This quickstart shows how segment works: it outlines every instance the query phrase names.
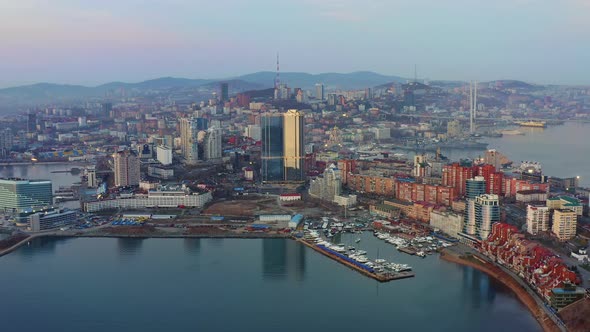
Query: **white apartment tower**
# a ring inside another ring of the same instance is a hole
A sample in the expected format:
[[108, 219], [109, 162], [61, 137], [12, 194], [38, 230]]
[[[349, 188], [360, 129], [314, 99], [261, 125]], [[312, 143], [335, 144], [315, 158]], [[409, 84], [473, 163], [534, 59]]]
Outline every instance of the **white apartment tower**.
[[547, 231], [549, 229], [550, 213], [549, 208], [545, 206], [537, 206], [527, 205], [527, 232], [530, 234], [535, 235], [541, 232]]
[[184, 159], [186, 163], [191, 164], [197, 163], [199, 158], [198, 149], [198, 134], [199, 130], [196, 118], [181, 118], [180, 121], [181, 147], [181, 152]]
[[204, 146], [203, 148], [204, 156], [204, 160], [211, 160], [220, 159], [222, 156], [222, 132], [220, 128], [213, 127], [207, 130], [206, 136], [203, 142]]

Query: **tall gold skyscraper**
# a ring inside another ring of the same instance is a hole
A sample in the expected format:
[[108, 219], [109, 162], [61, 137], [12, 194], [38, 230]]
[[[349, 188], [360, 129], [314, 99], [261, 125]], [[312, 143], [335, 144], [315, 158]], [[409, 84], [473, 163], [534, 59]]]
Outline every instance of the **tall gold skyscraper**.
[[304, 178], [304, 148], [303, 113], [296, 110], [290, 110], [285, 113], [269, 113], [261, 116], [262, 156], [262, 168], [261, 172], [263, 181], [279, 182], [282, 181], [302, 181]]
[[304, 166], [304, 158], [303, 121], [303, 114], [296, 110], [289, 110], [283, 115], [284, 119], [284, 149], [284, 169], [285, 179], [288, 181], [300, 181], [304, 179], [303, 164]]

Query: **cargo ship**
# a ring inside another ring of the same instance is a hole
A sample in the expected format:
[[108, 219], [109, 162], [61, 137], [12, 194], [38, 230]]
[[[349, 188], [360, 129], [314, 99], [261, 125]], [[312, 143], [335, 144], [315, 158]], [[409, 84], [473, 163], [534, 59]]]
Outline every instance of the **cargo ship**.
[[545, 128], [546, 126], [546, 122], [542, 121], [524, 121], [522, 122], [517, 122], [518, 125], [525, 127], [534, 127]]

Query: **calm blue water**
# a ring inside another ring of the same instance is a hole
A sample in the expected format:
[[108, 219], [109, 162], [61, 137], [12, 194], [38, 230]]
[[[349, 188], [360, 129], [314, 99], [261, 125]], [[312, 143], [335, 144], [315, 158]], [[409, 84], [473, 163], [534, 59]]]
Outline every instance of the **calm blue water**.
[[[563, 125], [551, 126], [543, 128], [514, 127], [526, 135], [506, 135], [500, 138], [486, 138], [485, 141], [489, 143], [488, 149], [496, 149], [504, 154], [518, 166], [524, 160], [541, 162], [544, 174], [549, 176], [564, 177], [580, 176], [580, 185], [590, 187], [590, 168], [588, 164], [590, 153], [590, 141], [588, 137], [590, 130], [590, 124], [568, 122]], [[442, 152], [454, 161], [462, 158], [475, 158], [483, 155], [484, 150], [448, 150]]]
[[[70, 331], [372, 331], [540, 331], [539, 327], [531, 315], [508, 290], [475, 270], [442, 261], [436, 257], [419, 258], [398, 253], [394, 248], [366, 233], [359, 245], [374, 258], [379, 257], [413, 265], [418, 277], [381, 284], [341, 265], [293, 241], [277, 239], [259, 240], [215, 239], [41, 239], [0, 259], [0, 326], [5, 331]], [[352, 237], [343, 237], [342, 242], [352, 242]]]

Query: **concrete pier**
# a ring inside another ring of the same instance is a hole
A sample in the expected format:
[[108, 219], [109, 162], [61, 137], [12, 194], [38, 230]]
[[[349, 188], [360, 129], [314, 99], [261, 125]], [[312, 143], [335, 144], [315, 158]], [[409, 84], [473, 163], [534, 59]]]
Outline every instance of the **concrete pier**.
[[328, 252], [323, 250], [314, 244], [308, 242], [304, 240], [298, 240], [299, 242], [320, 253], [366, 276], [374, 279], [380, 282], [387, 282], [389, 281], [414, 277], [415, 275], [414, 273], [409, 271], [405, 272], [393, 273], [373, 273], [359, 267], [339, 257]]

